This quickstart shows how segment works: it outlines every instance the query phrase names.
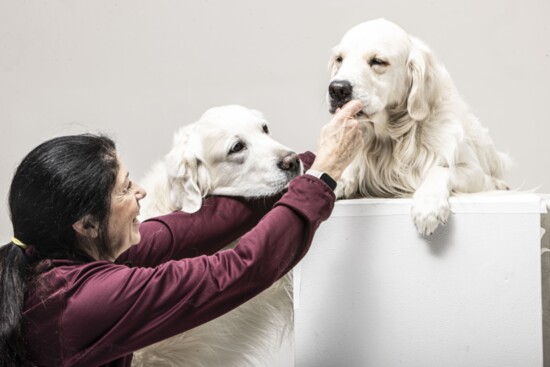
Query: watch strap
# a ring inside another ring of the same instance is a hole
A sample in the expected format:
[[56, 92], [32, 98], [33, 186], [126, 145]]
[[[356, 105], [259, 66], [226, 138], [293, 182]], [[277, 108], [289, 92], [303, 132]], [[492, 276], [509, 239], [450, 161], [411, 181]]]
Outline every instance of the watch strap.
[[336, 181], [326, 173], [324, 172], [310, 169], [305, 172], [305, 173], [310, 175], [316, 177], [324, 182], [330, 187], [330, 189], [334, 191], [337, 185]]

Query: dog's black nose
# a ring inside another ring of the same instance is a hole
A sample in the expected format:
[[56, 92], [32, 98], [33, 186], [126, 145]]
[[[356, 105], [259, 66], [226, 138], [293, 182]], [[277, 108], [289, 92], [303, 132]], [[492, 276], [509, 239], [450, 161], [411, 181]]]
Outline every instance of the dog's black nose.
[[292, 152], [288, 154], [279, 162], [278, 166], [283, 170], [293, 172], [297, 172], [300, 168], [300, 161], [299, 156], [295, 153]]
[[329, 94], [331, 98], [335, 101], [341, 106], [347, 102], [352, 99], [352, 92], [353, 88], [350, 82], [345, 80], [335, 80], [330, 83], [329, 88]]

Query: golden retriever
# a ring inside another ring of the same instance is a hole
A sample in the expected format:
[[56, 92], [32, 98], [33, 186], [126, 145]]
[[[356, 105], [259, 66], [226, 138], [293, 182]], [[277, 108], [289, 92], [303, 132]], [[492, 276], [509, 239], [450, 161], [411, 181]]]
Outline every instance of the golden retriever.
[[[302, 173], [303, 167], [297, 154], [273, 139], [269, 134], [267, 122], [260, 112], [235, 105], [212, 108], [205, 112], [198, 121], [182, 128], [175, 135], [172, 149], [161, 162], [157, 163], [141, 182], [149, 194], [142, 201], [142, 217], [146, 218], [168, 213], [175, 210], [194, 212], [200, 209], [204, 197], [210, 195], [261, 197], [276, 194], [285, 188], [291, 179]], [[286, 331], [290, 330], [292, 317], [292, 300], [289, 292], [291, 281], [288, 274], [261, 294], [227, 314], [196, 328], [135, 352], [132, 365], [136, 367], [167, 366], [190, 367], [243, 366], [264, 366], [275, 346], [280, 344]]]
[[453, 193], [468, 193], [509, 188], [501, 178], [509, 166], [509, 156], [496, 151], [487, 131], [469, 109], [458, 93], [448, 72], [423, 42], [409, 35], [397, 25], [384, 19], [378, 19], [359, 24], [348, 31], [334, 49], [331, 61], [331, 79], [327, 95], [331, 113], [351, 99], [360, 100], [364, 106], [357, 118], [366, 125], [364, 149], [345, 171], [337, 187], [337, 197], [342, 198], [367, 197], [412, 197], [412, 219], [421, 235], [430, 235], [439, 225], [447, 222], [449, 214], [449, 196]]

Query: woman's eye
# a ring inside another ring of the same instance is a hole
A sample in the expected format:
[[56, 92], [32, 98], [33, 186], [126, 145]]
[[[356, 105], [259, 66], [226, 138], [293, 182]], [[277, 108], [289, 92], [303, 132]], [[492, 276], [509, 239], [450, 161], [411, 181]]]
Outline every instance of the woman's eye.
[[245, 147], [244, 143], [238, 142], [234, 144], [230, 150], [230, 154], [232, 153], [236, 153], [243, 150]]
[[267, 125], [263, 125], [262, 128], [264, 133], [269, 134], [269, 129]]
[[123, 193], [125, 194], [129, 192], [132, 186], [132, 182], [130, 181], [128, 185], [123, 189]]

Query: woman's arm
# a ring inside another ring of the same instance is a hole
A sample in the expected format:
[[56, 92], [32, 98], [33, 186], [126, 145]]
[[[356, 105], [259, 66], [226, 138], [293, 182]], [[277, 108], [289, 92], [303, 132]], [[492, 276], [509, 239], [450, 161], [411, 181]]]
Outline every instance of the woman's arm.
[[150, 219], [140, 225], [140, 231], [142, 239], [139, 244], [133, 246], [119, 257], [116, 262], [149, 267], [156, 266], [172, 259], [180, 259], [212, 254], [229, 244], [255, 226], [258, 222], [271, 208], [277, 198], [271, 197], [264, 200], [247, 200], [243, 198], [231, 197], [211, 197], [204, 201], [200, 210], [195, 213], [188, 213], [177, 211], [170, 214]]

